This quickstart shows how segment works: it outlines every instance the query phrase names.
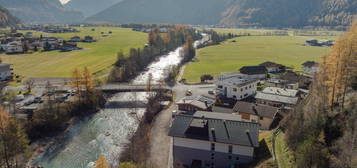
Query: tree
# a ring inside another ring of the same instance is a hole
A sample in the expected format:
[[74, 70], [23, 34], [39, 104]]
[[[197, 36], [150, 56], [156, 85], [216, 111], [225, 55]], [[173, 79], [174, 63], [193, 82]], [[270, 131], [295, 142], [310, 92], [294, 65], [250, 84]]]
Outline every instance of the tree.
[[96, 162], [95, 164], [95, 168], [109, 168], [109, 163], [108, 165], [107, 161], [104, 156], [100, 156]]
[[27, 152], [28, 144], [29, 142], [26, 135], [24, 131], [16, 120], [10, 117], [8, 113], [3, 110], [3, 108], [0, 108], [0, 156], [1, 161], [0, 163], [4, 163], [4, 167], [7, 168], [18, 167], [17, 162], [17, 157], [19, 154], [23, 154]]
[[27, 93], [29, 93], [30, 94], [32, 90], [32, 89], [34, 86], [34, 80], [30, 79], [25, 82], [25, 83], [27, 91]]
[[82, 76], [79, 70], [77, 68], [73, 71], [72, 76], [72, 83], [71, 81], [72, 86], [75, 90], [75, 91], [79, 97], [82, 88], [81, 83], [82, 85]]
[[87, 92], [91, 91], [93, 88], [93, 79], [92, 75], [87, 67], [85, 67], [83, 71], [83, 84], [86, 91]]

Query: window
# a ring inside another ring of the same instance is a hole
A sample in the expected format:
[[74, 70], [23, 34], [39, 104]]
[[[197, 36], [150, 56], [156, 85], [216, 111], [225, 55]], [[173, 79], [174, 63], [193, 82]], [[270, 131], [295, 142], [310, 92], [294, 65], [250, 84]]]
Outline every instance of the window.
[[236, 160], [239, 160], [239, 157], [236, 157]]
[[224, 87], [222, 85], [218, 85], [218, 88], [222, 89]]
[[240, 96], [241, 99], [244, 97]]
[[233, 91], [236, 92], [237, 92], [237, 88], [233, 88]]
[[231, 154], [230, 156], [229, 154], [228, 159], [231, 160], [232, 158]]
[[233, 149], [232, 145], [229, 145], [228, 148], [228, 153], [230, 153], [231, 154]]
[[253, 86], [249, 85], [249, 89], [250, 88]]
[[214, 151], [215, 151], [215, 144], [213, 142], [211, 145], [211, 150]]
[[246, 86], [245, 89], [246, 90], [249, 88]]
[[265, 118], [261, 117], [260, 116], [260, 120], [263, 120]]
[[243, 88], [241, 88], [241, 91], [243, 91]]

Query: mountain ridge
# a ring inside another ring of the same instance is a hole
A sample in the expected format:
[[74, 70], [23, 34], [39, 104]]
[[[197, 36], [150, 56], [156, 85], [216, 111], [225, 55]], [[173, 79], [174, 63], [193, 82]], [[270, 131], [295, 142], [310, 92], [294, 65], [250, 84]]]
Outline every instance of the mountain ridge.
[[21, 23], [21, 21], [19, 19], [12, 15], [10, 13], [7, 9], [1, 6], [0, 7], [0, 27], [12, 26], [16, 26], [14, 25]]

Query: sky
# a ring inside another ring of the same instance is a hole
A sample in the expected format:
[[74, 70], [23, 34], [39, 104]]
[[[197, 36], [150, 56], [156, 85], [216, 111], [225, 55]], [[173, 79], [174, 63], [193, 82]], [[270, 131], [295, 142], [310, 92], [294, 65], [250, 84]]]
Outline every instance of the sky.
[[69, 1], [71, 0], [60, 0], [61, 3], [64, 4], [68, 2]]

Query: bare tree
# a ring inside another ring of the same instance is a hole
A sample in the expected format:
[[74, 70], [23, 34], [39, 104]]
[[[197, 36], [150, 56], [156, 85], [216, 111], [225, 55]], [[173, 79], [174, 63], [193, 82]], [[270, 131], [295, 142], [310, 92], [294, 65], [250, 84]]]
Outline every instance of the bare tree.
[[25, 82], [26, 90], [27, 88], [27, 93], [31, 93], [31, 92], [33, 88], [35, 83], [34, 80], [30, 79], [29, 79]]

